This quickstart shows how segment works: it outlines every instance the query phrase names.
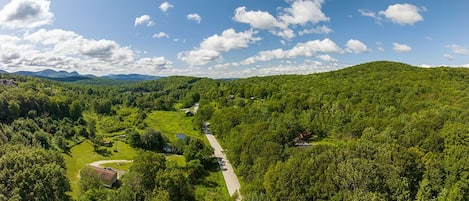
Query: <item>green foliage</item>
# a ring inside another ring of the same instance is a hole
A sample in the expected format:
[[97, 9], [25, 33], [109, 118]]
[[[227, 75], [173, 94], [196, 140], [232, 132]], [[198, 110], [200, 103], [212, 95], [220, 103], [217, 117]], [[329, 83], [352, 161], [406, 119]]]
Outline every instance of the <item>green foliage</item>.
[[95, 190], [100, 190], [105, 187], [102, 185], [99, 178], [91, 167], [87, 166], [84, 166], [80, 171], [80, 181], [79, 185], [80, 189], [80, 194], [85, 194], [89, 191], [93, 192]]
[[0, 198], [7, 200], [70, 200], [67, 194], [70, 190], [70, 185], [65, 173], [65, 166], [63, 158], [57, 153], [38, 148], [33, 148], [22, 146], [1, 145], [0, 148]]
[[88, 132], [89, 136], [87, 137], [94, 138], [96, 135], [96, 121], [95, 119], [91, 119], [87, 124], [88, 128]]
[[203, 164], [208, 164], [212, 156], [213, 152], [213, 148], [204, 144], [202, 140], [196, 139], [190, 139], [188, 144], [184, 148], [183, 154], [187, 163], [193, 160], [198, 160]]
[[[258, 193], [266, 192], [268, 197], [273, 200], [357, 200], [361, 197], [370, 200], [417, 200], [446, 199], [466, 190], [467, 182], [467, 161], [467, 135], [468, 107], [468, 82], [463, 80], [469, 76], [467, 69], [454, 69], [444, 68], [422, 69], [394, 62], [372, 62], [334, 72], [301, 76], [291, 75], [244, 79], [220, 83], [217, 94], [225, 94], [217, 100], [220, 107], [215, 111], [210, 120], [213, 133], [224, 141], [230, 161], [236, 166], [240, 176], [246, 184], [244, 191]], [[310, 138], [302, 139], [314, 145], [306, 148], [296, 148], [294, 144], [300, 137], [300, 133], [311, 133]], [[354, 144], [358, 141], [366, 149], [359, 151]], [[465, 192], [461, 194], [458, 199], [468, 198]], [[321, 139], [330, 139], [338, 145]], [[234, 95], [235, 99], [230, 99], [227, 95]]]
[[193, 188], [189, 182], [189, 180], [183, 171], [179, 169], [172, 168], [168, 168], [160, 171], [156, 174], [155, 182], [156, 181], [154, 192], [161, 192], [159, 191], [168, 192], [170, 200], [185, 200], [189, 201], [194, 200], [194, 192]]
[[194, 200], [194, 191], [185, 172], [177, 167], [167, 167], [165, 158], [163, 155], [150, 152], [142, 152], [135, 158], [130, 170], [124, 179], [124, 185], [117, 191], [115, 200], [124, 200], [130, 198], [138, 200]]
[[166, 143], [161, 132], [155, 130], [151, 128], [146, 128], [143, 134], [139, 134], [138, 131], [133, 130], [128, 132], [127, 131], [128, 138], [128, 142], [132, 147], [136, 148], [140, 148], [146, 150], [153, 151], [157, 151], [161, 152], [163, 149], [163, 147]]
[[[201, 164], [206, 169], [210, 167], [210, 150], [205, 148], [199, 128], [208, 120], [211, 124], [211, 130], [221, 140], [227, 154], [243, 182], [243, 193], [246, 199], [257, 200], [468, 200], [469, 195], [468, 160], [469, 85], [467, 81], [469, 70], [462, 68], [437, 68], [425, 69], [394, 62], [372, 62], [333, 72], [307, 75], [284, 75], [252, 78], [227, 81], [178, 76], [116, 87], [65, 84], [51, 81], [12, 75], [1, 75], [18, 83], [18, 87], [0, 86], [0, 144], [17, 144], [23, 146], [33, 146], [37, 149], [54, 149], [66, 151], [83, 136], [92, 139], [97, 135], [114, 136], [122, 134], [127, 130], [127, 142], [134, 147], [145, 147], [149, 150], [161, 150], [161, 143], [166, 141], [156, 131], [143, 131], [147, 127], [156, 129], [167, 135], [170, 142], [185, 156], [187, 165], [182, 178], [177, 165], [165, 165], [157, 169], [163, 174], [159, 179], [168, 180], [165, 174], [174, 176], [180, 179], [181, 188], [185, 189], [186, 179], [197, 188], [191, 196], [200, 199], [225, 200], [198, 188], [205, 181], [196, 175], [200, 174]], [[157, 188], [156, 174], [146, 181], [137, 170], [131, 170], [125, 179], [124, 185], [115, 195], [116, 200], [127, 200], [131, 198], [172, 200], [176, 189], [163, 183]], [[197, 102], [201, 103], [196, 117], [185, 117], [183, 112], [175, 111], [177, 107], [192, 105]], [[89, 200], [98, 199], [104, 193], [98, 189], [94, 194], [89, 191], [82, 197]], [[196, 140], [188, 142], [178, 141], [174, 135], [178, 133], [183, 133]], [[296, 147], [296, 142], [309, 142], [311, 147]], [[69, 178], [77, 177], [70, 172]], [[97, 156], [88, 155], [89, 160]]]
[[101, 99], [97, 101], [96, 100], [94, 107], [95, 112], [99, 114], [110, 115], [112, 111], [112, 104], [111, 100], [107, 99]]
[[161, 133], [161, 132], [155, 130], [151, 128], [147, 128], [143, 134], [141, 136], [141, 147], [146, 150], [161, 151], [162, 151], [165, 142]]
[[155, 181], [156, 175], [158, 171], [166, 168], [166, 161], [164, 155], [158, 154], [151, 152], [142, 152], [135, 158], [132, 166], [130, 170], [136, 174], [134, 179], [140, 181], [141, 188], [144, 190], [149, 191], [153, 190], [155, 187]]

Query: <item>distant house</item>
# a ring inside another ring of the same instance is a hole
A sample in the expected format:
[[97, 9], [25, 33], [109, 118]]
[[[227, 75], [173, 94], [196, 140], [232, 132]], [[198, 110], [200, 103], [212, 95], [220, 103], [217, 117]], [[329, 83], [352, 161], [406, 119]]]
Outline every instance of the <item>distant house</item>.
[[117, 176], [118, 176], [117, 172], [109, 168], [104, 168], [92, 166], [89, 166], [94, 172], [99, 179], [103, 186], [110, 188], [112, 188], [112, 186], [117, 180]]
[[0, 79], [0, 85], [9, 86], [17, 86], [17, 84], [13, 81], [15, 80], [9, 79]]
[[167, 153], [174, 153], [175, 152], [174, 147], [170, 144], [166, 144], [163, 146], [163, 150]]
[[303, 141], [299, 142], [298, 142], [294, 144], [296, 147], [307, 147], [312, 145], [307, 142]]
[[102, 141], [101, 144], [102, 146], [111, 147], [112, 147], [112, 142], [110, 141]]
[[308, 140], [312, 137], [312, 133], [307, 131], [302, 131], [304, 132], [299, 133], [296, 138], [293, 139], [294, 145], [298, 147], [302, 147], [311, 146], [307, 141]]

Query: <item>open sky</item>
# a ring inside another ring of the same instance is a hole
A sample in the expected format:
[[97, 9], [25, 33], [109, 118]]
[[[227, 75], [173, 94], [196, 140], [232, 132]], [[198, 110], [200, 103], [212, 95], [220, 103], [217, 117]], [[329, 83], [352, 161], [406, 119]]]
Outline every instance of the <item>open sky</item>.
[[220, 1], [212, 0], [170, 0], [166, 1], [154, 0], [0, 0], [0, 69], [8, 71], [52, 69], [99, 75], [130, 73], [158, 75], [186, 75], [217, 78], [262, 76], [277, 74], [306, 74], [334, 70], [361, 63], [378, 60], [387, 60], [403, 62], [419, 66], [469, 66], [469, 0], [440, 1], [436, 0], [388, 0], [273, 0], [269, 1], [235, 0]]

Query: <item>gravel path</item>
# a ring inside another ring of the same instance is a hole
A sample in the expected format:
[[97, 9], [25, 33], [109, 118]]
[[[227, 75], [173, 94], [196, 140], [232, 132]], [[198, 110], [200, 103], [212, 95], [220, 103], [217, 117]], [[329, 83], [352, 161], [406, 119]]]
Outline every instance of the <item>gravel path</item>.
[[102, 167], [102, 164], [111, 163], [130, 163], [134, 161], [132, 160], [99, 160], [101, 161], [96, 161], [89, 164], [89, 165], [97, 167]]

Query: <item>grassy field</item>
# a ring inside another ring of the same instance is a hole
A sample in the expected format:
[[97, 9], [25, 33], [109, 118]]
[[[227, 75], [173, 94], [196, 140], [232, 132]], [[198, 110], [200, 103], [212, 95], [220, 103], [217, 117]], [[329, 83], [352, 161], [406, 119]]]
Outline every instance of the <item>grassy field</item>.
[[208, 142], [204, 135], [198, 130], [194, 130], [194, 127], [192, 123], [192, 117], [185, 117], [185, 113], [181, 111], [155, 111], [150, 113], [145, 120], [145, 122], [148, 126], [160, 131], [169, 138], [170, 141], [172, 142], [176, 141], [176, 134], [181, 133], [191, 137], [198, 138], [202, 140], [208, 144]]
[[[123, 131], [115, 132], [106, 132], [106, 126], [115, 126], [120, 123], [127, 122], [126, 125], [131, 125], [133, 121], [135, 111], [131, 109], [126, 108], [117, 112], [121, 118], [101, 116], [88, 112], [84, 113], [85, 119], [97, 119], [97, 133], [103, 136], [105, 140], [113, 141], [112, 147], [101, 147], [100, 155], [93, 150], [92, 143], [87, 140], [71, 148], [69, 153], [63, 155], [67, 166], [67, 176], [70, 180], [72, 189], [72, 198], [77, 199], [79, 195], [78, 177], [80, 169], [87, 164], [100, 160], [131, 160], [139, 153], [127, 144], [121, 141], [117, 136], [124, 133]], [[172, 142], [177, 141], [176, 134], [181, 133], [191, 137], [198, 138], [209, 144], [205, 136], [197, 130], [193, 130], [192, 117], [186, 117], [184, 112], [180, 111], [154, 111], [148, 114], [144, 122], [147, 126], [160, 131]], [[195, 186], [195, 191], [197, 200], [225, 200], [229, 195], [221, 171], [216, 168], [212, 168], [207, 176], [201, 179]], [[184, 156], [174, 155], [167, 155], [167, 162], [174, 162], [180, 167], [186, 167], [186, 162]], [[104, 166], [122, 170], [129, 170], [132, 164], [128, 163], [119, 164], [113, 163], [109, 163]], [[136, 129], [135, 127], [130, 126], [125, 128]]]
[[[102, 147], [102, 149], [106, 149], [108, 154], [102, 155], [94, 152], [93, 148], [92, 143], [88, 141], [85, 141], [80, 144], [73, 147], [68, 154], [64, 154], [64, 158], [67, 166], [67, 176], [70, 180], [71, 185], [72, 189], [72, 198], [78, 198], [78, 184], [79, 180], [78, 176], [79, 174], [79, 170], [85, 165], [95, 161], [102, 160], [131, 160], [137, 155], [137, 151], [136, 151], [124, 142], [118, 141], [114, 142], [112, 147], [106, 148]], [[117, 153], [112, 151], [117, 147]]]

